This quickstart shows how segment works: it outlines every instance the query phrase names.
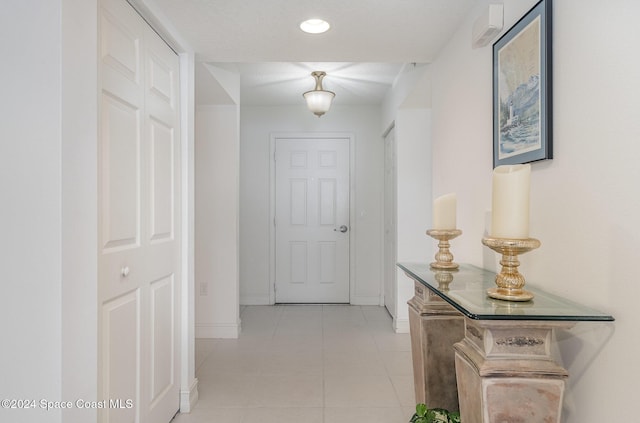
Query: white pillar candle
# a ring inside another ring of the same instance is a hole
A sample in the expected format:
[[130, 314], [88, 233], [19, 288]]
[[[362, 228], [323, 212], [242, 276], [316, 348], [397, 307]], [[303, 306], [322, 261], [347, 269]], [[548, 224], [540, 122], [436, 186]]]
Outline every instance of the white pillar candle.
[[440, 230], [445, 230], [456, 229], [456, 216], [457, 198], [455, 193], [451, 193], [442, 196], [435, 199], [433, 205], [433, 229]]
[[494, 169], [493, 174], [492, 221], [491, 235], [495, 238], [520, 239], [525, 239], [529, 237], [529, 212], [530, 178], [531, 167], [528, 163], [524, 165], [517, 165], [499, 166]]

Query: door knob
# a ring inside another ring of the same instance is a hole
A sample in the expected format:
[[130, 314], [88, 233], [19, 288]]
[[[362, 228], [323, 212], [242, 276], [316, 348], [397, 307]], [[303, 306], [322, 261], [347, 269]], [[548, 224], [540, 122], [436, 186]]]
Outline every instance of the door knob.
[[345, 225], [341, 225], [339, 229], [334, 229], [334, 231], [339, 231], [343, 233], [346, 233], [348, 231], [348, 227]]

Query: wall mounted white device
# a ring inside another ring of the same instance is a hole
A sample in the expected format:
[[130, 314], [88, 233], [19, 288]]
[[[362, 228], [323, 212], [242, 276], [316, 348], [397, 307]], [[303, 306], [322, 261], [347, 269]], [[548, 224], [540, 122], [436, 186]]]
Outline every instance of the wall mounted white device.
[[474, 23], [472, 31], [472, 47], [477, 48], [485, 46], [503, 29], [503, 4], [489, 4], [482, 14]]

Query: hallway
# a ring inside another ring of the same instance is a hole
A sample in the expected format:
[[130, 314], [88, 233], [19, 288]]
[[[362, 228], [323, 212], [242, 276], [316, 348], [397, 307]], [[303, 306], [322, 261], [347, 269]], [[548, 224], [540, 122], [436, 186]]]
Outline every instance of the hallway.
[[385, 308], [373, 306], [324, 305], [280, 305], [276, 306], [246, 306], [241, 309], [242, 331], [239, 339], [196, 339], [196, 375], [199, 380], [199, 401], [192, 413], [176, 416], [173, 423], [272, 423], [351, 423], [356, 422], [407, 423], [414, 410], [413, 382], [409, 334], [394, 334], [391, 328], [391, 319]]

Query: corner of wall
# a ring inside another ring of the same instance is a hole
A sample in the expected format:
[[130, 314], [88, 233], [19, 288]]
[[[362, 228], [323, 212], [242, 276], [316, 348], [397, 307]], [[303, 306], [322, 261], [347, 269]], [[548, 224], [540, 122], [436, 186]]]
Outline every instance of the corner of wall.
[[384, 100], [381, 108], [382, 112], [382, 126], [381, 131], [383, 132], [389, 128], [396, 118], [397, 112], [400, 108], [431, 108], [431, 82], [430, 69], [427, 64], [406, 64], [399, 73], [392, 87], [387, 94]]
[[399, 334], [402, 333], [408, 333], [410, 332], [409, 323], [409, 319], [407, 318], [397, 319], [399, 318], [394, 318], [393, 323], [393, 328], [394, 332]]

